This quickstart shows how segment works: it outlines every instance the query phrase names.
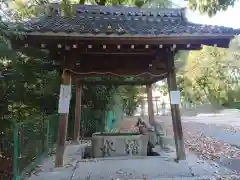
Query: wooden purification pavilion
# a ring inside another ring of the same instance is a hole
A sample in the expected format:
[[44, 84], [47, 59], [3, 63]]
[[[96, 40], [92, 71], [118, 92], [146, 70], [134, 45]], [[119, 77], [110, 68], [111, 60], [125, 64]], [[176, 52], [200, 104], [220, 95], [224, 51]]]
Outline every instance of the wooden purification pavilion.
[[[62, 84], [70, 87], [72, 77], [77, 81], [76, 101], [76, 113], [74, 139], [77, 142], [79, 138], [80, 125], [81, 91], [82, 84], [103, 85], [146, 85], [148, 94], [149, 115], [151, 121], [153, 118], [151, 84], [163, 79], [168, 78], [169, 92], [176, 93], [177, 89], [174, 61], [174, 55], [180, 50], [199, 50], [204, 45], [223, 47], [228, 47], [230, 41], [234, 35], [239, 34], [240, 31], [229, 28], [197, 24], [192, 23], [187, 20], [184, 9], [141, 9], [130, 7], [87, 5], [72, 5], [73, 15], [69, 16], [60, 16], [60, 4], [53, 4], [46, 15], [28, 21], [24, 23], [24, 29], [25, 37], [20, 39], [12, 38], [11, 40], [13, 48], [28, 47], [47, 49], [51, 56], [55, 65], [59, 65], [62, 73]], [[182, 128], [179, 108], [179, 104], [175, 102], [171, 104], [174, 135], [177, 155], [177, 160], [185, 159], [185, 155]], [[56, 166], [58, 167], [63, 165], [63, 157], [67, 132], [68, 114], [69, 107], [65, 107], [65, 110], [61, 110], [57, 145]], [[70, 97], [67, 97], [65, 103], [69, 104]]]

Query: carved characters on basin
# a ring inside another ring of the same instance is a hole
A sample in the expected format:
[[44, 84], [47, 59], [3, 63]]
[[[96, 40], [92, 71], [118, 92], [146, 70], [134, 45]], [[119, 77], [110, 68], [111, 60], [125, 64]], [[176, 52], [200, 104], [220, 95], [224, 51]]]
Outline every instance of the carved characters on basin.
[[128, 155], [135, 155], [139, 154], [140, 148], [140, 146], [138, 140], [126, 140], [125, 147], [125, 153]]
[[114, 140], [108, 139], [104, 139], [104, 143], [103, 148], [100, 148], [101, 151], [103, 155], [102, 154], [103, 157], [110, 156], [111, 156], [111, 153], [116, 151], [115, 146], [114, 148], [115, 144], [113, 141]]

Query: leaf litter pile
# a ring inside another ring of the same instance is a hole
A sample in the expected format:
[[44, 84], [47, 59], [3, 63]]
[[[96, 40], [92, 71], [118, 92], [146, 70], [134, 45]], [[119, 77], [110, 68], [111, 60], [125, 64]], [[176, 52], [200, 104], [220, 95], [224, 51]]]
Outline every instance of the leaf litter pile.
[[[198, 156], [200, 160], [206, 160], [215, 161], [218, 163], [225, 159], [239, 159], [240, 161], [240, 149], [222, 141], [217, 140], [213, 137], [209, 137], [204, 135], [203, 133], [203, 129], [202, 129], [198, 127], [194, 127], [187, 123], [183, 123], [183, 129], [185, 145], [190, 151], [194, 153]], [[215, 179], [219, 180], [226, 179], [236, 180], [240, 180], [240, 176], [238, 171], [233, 170], [234, 173], [235, 171], [235, 175], [223, 177], [222, 176]], [[233, 133], [240, 132], [240, 128], [238, 127], [226, 126], [222, 129], [226, 132], [230, 132]]]
[[[222, 141], [217, 140], [211, 137], [204, 136], [201, 130], [197, 131], [193, 131], [195, 130], [190, 126], [184, 123], [183, 130], [184, 132], [185, 144], [189, 150], [197, 154], [201, 159], [208, 160], [219, 160], [228, 158], [240, 159], [240, 149], [224, 142]], [[234, 132], [239, 131], [239, 127], [237, 130], [233, 127], [225, 127], [224, 130]]]

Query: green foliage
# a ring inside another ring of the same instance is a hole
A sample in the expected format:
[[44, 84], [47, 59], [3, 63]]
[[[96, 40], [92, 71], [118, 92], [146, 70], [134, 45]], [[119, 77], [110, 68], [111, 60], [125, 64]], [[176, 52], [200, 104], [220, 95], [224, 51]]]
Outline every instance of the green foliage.
[[[30, 114], [42, 112], [43, 110], [50, 114], [56, 111], [59, 87], [60, 80], [58, 72], [52, 69], [49, 57], [47, 52], [40, 52], [32, 49], [25, 53], [10, 51], [6, 50], [6, 46], [2, 51], [2, 60], [1, 64], [2, 68], [11, 73], [7, 81], [2, 81], [1, 86], [5, 92], [2, 96], [3, 99], [0, 111], [3, 112], [3, 118], [9, 118], [16, 117], [23, 119]], [[119, 89], [113, 86], [84, 86], [83, 91], [83, 104], [87, 107], [93, 109], [100, 109], [104, 110], [111, 108], [112, 97], [114, 93], [119, 92]], [[48, 1], [37, 0], [27, 1], [18, 0], [7, 3], [12, 11], [12, 15], [16, 20], [20, 20], [34, 16], [38, 16], [43, 13], [49, 13], [50, 6]], [[72, 15], [72, 8], [70, 4], [74, 2], [69, 0], [62, 0], [61, 5], [62, 15]], [[7, 35], [7, 32], [13, 32], [6, 28], [6, 33], [1, 37], [6, 38], [11, 37], [11, 34]], [[113, 0], [112, 4], [116, 4], [124, 3], [124, 1], [118, 1], [117, 3]], [[85, 3], [88, 1], [82, 1], [79, 3]], [[104, 1], [95, 3], [103, 3]]]
[[[240, 42], [239, 35], [232, 40], [228, 49], [213, 47], [204, 46], [201, 50], [188, 52], [182, 51], [175, 55], [175, 61], [178, 86], [181, 92], [182, 103], [188, 103], [201, 104], [210, 103], [216, 106], [236, 107], [240, 100], [240, 65], [239, 61], [240, 57]], [[165, 84], [161, 85], [159, 89], [165, 96], [168, 92], [167, 84], [165, 81]]]
[[59, 118], [57, 114], [52, 116], [32, 117], [33, 119], [27, 119], [23, 122], [17, 123], [13, 121], [7, 121], [4, 123], [1, 122], [0, 131], [1, 154], [0, 159], [1, 164], [0, 169], [0, 176], [2, 180], [17, 179], [13, 177], [16, 177], [22, 175], [22, 178], [29, 175], [39, 162], [41, 156], [53, 153], [54, 149], [54, 145], [57, 139], [57, 135], [58, 123]]
[[224, 63], [228, 66], [229, 66], [234, 69], [239, 71], [240, 69], [240, 36], [236, 36], [231, 42], [229, 46], [229, 49], [227, 53], [227, 58], [226, 56], [225, 61]]
[[183, 100], [187, 102], [202, 103], [210, 103], [218, 106], [223, 105], [231, 104], [240, 101], [240, 78], [240, 74], [238, 62], [238, 56], [236, 55], [240, 52], [236, 44], [240, 43], [238, 39], [234, 39], [229, 49], [225, 49], [213, 47], [209, 47], [205, 46], [202, 50], [198, 51], [193, 51], [186, 56], [179, 59], [181, 61], [182, 66], [177, 68], [182, 69], [178, 73], [178, 81], [183, 99]]
[[[50, 62], [48, 52], [42, 52], [32, 49], [16, 52], [8, 49], [6, 45], [2, 43], [0, 48], [1, 62], [1, 69], [4, 69], [10, 75], [6, 77], [4, 81], [1, 81], [0, 85], [4, 92], [0, 97], [1, 98], [0, 111], [3, 119], [9, 119], [16, 118], [20, 121], [33, 114], [38, 114], [43, 112], [49, 114], [56, 112], [59, 89], [60, 81], [60, 77], [58, 72], [54, 70]], [[83, 103], [84, 107], [96, 110], [101, 110], [103, 111], [111, 107], [112, 99], [113, 95], [117, 92], [123, 91], [126, 92], [130, 89], [119, 88], [112, 86], [84, 86], [83, 91]], [[21, 0], [10, 2], [9, 6], [15, 10], [12, 14], [14, 18], [20, 20], [26, 18], [40, 15], [42, 13], [48, 13], [49, 3], [48, 1], [31, 1], [26, 4], [26, 2]], [[61, 3], [62, 14], [68, 16], [72, 14], [72, 11], [70, 3], [72, 1], [64, 0]], [[6, 33], [2, 37], [7, 39], [7, 38], [12, 36], [12, 34], [6, 34], [12, 30], [6, 29]], [[72, 107], [76, 106], [74, 100], [72, 102]], [[74, 115], [74, 108], [72, 108], [73, 113]], [[119, 1], [118, 3], [124, 3]], [[73, 92], [74, 94], [74, 87]]]
[[141, 93], [141, 88], [137, 87], [127, 86], [123, 86], [118, 89], [119, 91], [119, 93], [123, 101], [123, 106], [125, 113], [127, 116], [131, 116], [134, 115], [135, 112], [137, 107], [141, 102], [140, 96], [139, 96]]
[[117, 87], [111, 86], [84, 86], [83, 98], [83, 102], [87, 108], [88, 107], [97, 110], [106, 110], [110, 108], [111, 107], [111, 103], [113, 96], [117, 90]]
[[0, 85], [4, 92], [0, 96], [0, 113], [2, 119], [16, 119], [21, 120], [26, 118], [31, 115], [35, 114], [39, 114], [40, 112], [44, 112], [48, 114], [51, 114], [56, 111], [58, 94], [59, 88], [59, 77], [58, 73], [54, 70], [49, 68], [49, 63], [50, 61], [46, 53], [37, 51], [31, 50], [35, 55], [35, 57], [30, 57], [20, 52], [15, 52], [7, 49], [6, 44], [5, 46], [2, 42], [1, 46], [1, 50], [6, 50], [2, 54], [0, 63], [2, 68], [6, 71], [6, 76], [4, 80], [0, 81]]
[[[62, 8], [62, 14], [67, 15], [71, 15], [72, 13], [71, 7], [70, 4], [73, 3], [86, 4], [86, 3], [90, 4], [107, 5], [133, 5], [139, 7], [152, 7], [167, 8], [175, 6], [175, 7], [178, 6], [176, 1], [171, 0], [62, 0], [60, 1]], [[38, 15], [44, 12], [46, 13], [48, 11], [49, 7], [49, 1], [47, 0], [41, 1], [43, 0], [38, 0], [28, 1], [28, 5], [24, 0], [16, 0], [9, 3], [11, 8], [17, 10], [14, 13], [15, 17], [20, 18], [26, 17], [34, 15]], [[236, 0], [188, 0], [188, 6], [191, 10], [195, 11], [199, 11], [201, 13], [206, 13], [210, 16], [214, 16], [217, 12], [222, 11], [226, 11], [229, 6], [233, 6], [235, 4]]]
[[190, 9], [196, 11], [196, 10], [200, 12], [201, 13], [207, 13], [210, 17], [214, 15], [216, 15], [217, 12], [222, 11], [226, 11], [229, 6], [233, 6], [235, 4], [236, 0], [188, 0], [188, 5]]
[[[2, 44], [0, 48], [0, 52], [2, 56], [1, 61], [1, 68], [12, 74], [7, 81], [1, 81], [0, 85], [3, 92], [0, 96], [1, 100], [0, 111], [3, 118], [17, 117], [22, 119], [31, 114], [38, 113], [44, 110], [48, 113], [52, 113], [56, 111], [59, 86], [60, 81], [58, 72], [52, 69], [46, 52], [32, 51], [34, 55], [28, 55], [18, 52], [9, 51], [7, 47]], [[191, 64], [188, 63], [187, 68], [192, 70], [187, 72], [181, 73], [181, 78], [179, 75], [179, 80], [184, 81], [182, 89], [189, 89], [185, 93], [190, 99], [197, 100], [203, 100], [202, 95], [208, 99], [218, 99], [224, 95], [220, 93], [217, 95], [213, 95], [215, 91], [222, 89], [227, 87], [222, 87], [222, 81], [216, 82], [214, 87], [210, 87], [205, 84], [211, 83], [217, 78], [225, 78], [225, 81], [230, 82], [228, 78], [226, 79], [224, 75], [212, 70], [207, 70], [200, 66], [198, 61], [193, 61], [198, 68], [191, 67]], [[95, 109], [108, 109], [111, 105], [111, 98], [114, 93], [119, 92], [122, 94], [129, 93], [127, 96], [122, 96], [124, 101], [125, 107], [128, 111], [127, 114], [131, 114], [138, 103], [137, 97], [138, 91], [136, 88], [130, 89], [118, 88], [111, 86], [106, 86], [90, 87], [84, 86], [84, 97], [83, 101], [86, 106]], [[31, 1], [15, 0], [17, 1], [1, 1], [7, 6], [8, 5], [12, 11], [4, 11], [11, 17], [20, 20], [29, 17], [37, 16], [43, 13], [48, 13], [49, 5], [48, 1], [37, 0]], [[195, 1], [189, 0], [189, 5], [192, 9], [210, 13], [211, 16], [220, 10], [225, 10], [228, 5], [232, 5], [235, 1]], [[116, 5], [121, 4], [134, 4], [140, 7], [145, 6], [172, 7], [172, 1], [140, 1], [112, 0], [110, 1], [80, 1], [81, 4], [87, 3], [108, 4]], [[21, 36], [20, 31], [12, 24], [0, 19], [1, 38], [5, 41], [14, 34]], [[77, 3], [73, 0], [62, 0], [61, 3], [62, 14], [67, 15], [71, 15], [72, 11], [70, 3]], [[176, 58], [177, 66], [184, 67], [184, 62], [178, 59], [192, 58], [186, 53], [182, 53]], [[211, 65], [215, 67], [221, 68], [217, 62], [215, 55], [209, 55], [214, 61]], [[206, 52], [197, 54], [195, 60], [204, 58]], [[199, 97], [192, 95], [194, 91], [199, 93]], [[239, 54], [234, 54], [233, 60]], [[212, 76], [214, 73], [218, 75], [217, 77]], [[230, 71], [234, 74], [233, 67]], [[201, 91], [200, 88], [204, 88], [204, 92]], [[194, 81], [188, 77], [195, 78]], [[178, 72], [183, 72], [180, 68]], [[237, 79], [236, 74], [234, 79]], [[198, 76], [194, 75], [201, 74]]]
[[[1, 14], [0, 21], [0, 71], [4, 70], [5, 79], [0, 81], [0, 113], [1, 127], [8, 132], [12, 133], [9, 129], [9, 120], [16, 120], [21, 122], [32, 117], [36, 116], [40, 117], [46, 114], [53, 114], [57, 112], [57, 107], [60, 83], [61, 83], [59, 72], [52, 67], [50, 58], [48, 52], [32, 49], [27, 49], [19, 51], [14, 51], [10, 49], [10, 45], [7, 40], [13, 36], [19, 38], [23, 36], [20, 29], [8, 20], [20, 21], [26, 18], [37, 16], [46, 13], [51, 15], [51, 8], [47, 0], [34, 0], [30, 1], [16, 0], [14, 1], [0, 0], [1, 11], [4, 11], [5, 15]], [[205, 47], [202, 51], [189, 54], [180, 53], [177, 58], [179, 70], [178, 80], [182, 91], [182, 95], [186, 101], [204, 102], [208, 102], [227, 105], [240, 100], [239, 93], [240, 89], [239, 80], [239, 67], [238, 63], [232, 65], [235, 60], [239, 58], [239, 41], [231, 43], [233, 47], [227, 52], [221, 49]], [[100, 110], [102, 111], [110, 109], [114, 102], [113, 98], [115, 94], [119, 94], [122, 99], [126, 115], [132, 115], [140, 102], [139, 95], [142, 91], [141, 88], [124, 86], [125, 87], [105, 86], [83, 86], [83, 108], [90, 110]], [[75, 2], [82, 4], [87, 3], [105, 5], [135, 5], [139, 7], [149, 6], [166, 7], [171, 7], [171, 1], [167, 1], [116, 0], [61, 0], [62, 15], [72, 15], [72, 11], [70, 3]], [[199, 1], [189, 0], [189, 6], [194, 10], [199, 10], [203, 13], [208, 12], [209, 15], [214, 15], [217, 11], [226, 9], [228, 5], [232, 5], [235, 1], [205, 1], [207, 2]], [[35, 133], [41, 129], [32, 124], [34, 127], [26, 127], [25, 131], [34, 135], [31, 137], [36, 137], [31, 144], [34, 148], [41, 141], [36, 141], [37, 135], [42, 134], [42, 132]], [[39, 153], [38, 149], [33, 149], [31, 157], [25, 157], [31, 153], [27, 151], [23, 153], [25, 160], [23, 168], [35, 157], [34, 153]], [[72, 98], [70, 112], [70, 116], [74, 116], [75, 98]], [[6, 148], [11, 145], [2, 130], [1, 131], [2, 136], [1, 140], [5, 138], [4, 142], [7, 142]], [[30, 144], [22, 142], [21, 146], [29, 146]], [[166, 86], [163, 86], [163, 91], [166, 91]], [[70, 117], [70, 123], [75, 118]], [[73, 94], [76, 91], [73, 85]], [[100, 119], [96, 124], [103, 122]], [[9, 153], [13, 154], [8, 148]], [[54, 124], [55, 129], [58, 126]], [[5, 9], [2, 5], [6, 5]], [[29, 119], [33, 121], [37, 119]]]

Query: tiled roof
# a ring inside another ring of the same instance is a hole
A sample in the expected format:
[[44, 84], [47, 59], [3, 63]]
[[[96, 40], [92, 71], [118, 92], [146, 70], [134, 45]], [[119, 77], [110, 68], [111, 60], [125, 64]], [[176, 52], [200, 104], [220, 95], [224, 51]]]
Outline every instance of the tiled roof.
[[26, 22], [25, 26], [26, 32], [36, 32], [43, 33], [47, 32], [58, 33], [78, 33], [79, 35], [90, 34], [95, 35], [99, 34], [108, 35], [133, 35], [150, 36], [173, 35], [235, 35], [240, 33], [240, 30], [235, 30], [231, 28], [222, 27], [197, 24], [191, 23], [186, 20], [184, 9], [142, 9], [131, 7], [88, 5], [73, 5], [75, 13], [71, 17], [61, 16], [59, 12], [59, 5], [55, 5], [53, 11], [54, 12], [51, 16], [47, 16]]

